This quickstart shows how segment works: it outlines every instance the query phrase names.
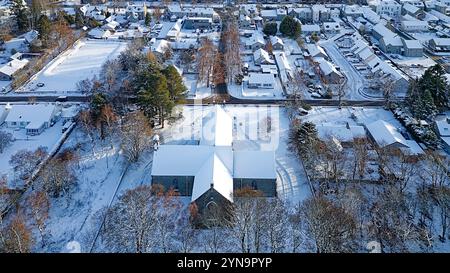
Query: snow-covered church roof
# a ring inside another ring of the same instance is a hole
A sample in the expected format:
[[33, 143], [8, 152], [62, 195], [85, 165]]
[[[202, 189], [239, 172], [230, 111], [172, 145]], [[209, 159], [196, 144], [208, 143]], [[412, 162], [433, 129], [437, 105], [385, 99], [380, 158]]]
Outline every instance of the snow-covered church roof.
[[195, 201], [212, 187], [215, 190], [230, 201], [233, 202], [233, 178], [276, 179], [275, 162], [274, 151], [244, 151], [234, 152], [232, 146], [233, 139], [232, 134], [232, 119], [221, 106], [215, 106], [213, 110], [209, 112], [204, 116], [202, 134], [199, 145], [161, 145], [154, 154], [152, 170], [151, 176], [193, 176], [194, 180], [191, 200]]

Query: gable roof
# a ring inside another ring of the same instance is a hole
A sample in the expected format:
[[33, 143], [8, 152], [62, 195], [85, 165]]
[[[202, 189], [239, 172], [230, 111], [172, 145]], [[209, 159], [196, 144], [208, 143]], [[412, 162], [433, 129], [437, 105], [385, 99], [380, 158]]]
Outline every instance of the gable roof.
[[404, 147], [409, 147], [405, 139], [400, 133], [393, 125], [382, 120], [379, 120], [374, 122], [367, 125], [366, 126], [367, 129], [372, 136], [379, 147], [384, 147], [389, 146], [394, 144], [398, 144]]
[[203, 119], [202, 130], [202, 137], [200, 143], [201, 145], [218, 146], [232, 146], [232, 121], [230, 116], [226, 113], [222, 107], [216, 105], [214, 111], [209, 112]]

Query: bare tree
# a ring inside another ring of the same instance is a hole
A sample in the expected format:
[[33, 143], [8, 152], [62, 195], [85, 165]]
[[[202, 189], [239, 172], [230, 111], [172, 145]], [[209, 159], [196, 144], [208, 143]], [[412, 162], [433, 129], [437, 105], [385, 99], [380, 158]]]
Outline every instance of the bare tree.
[[151, 143], [150, 138], [152, 135], [152, 131], [147, 119], [141, 111], [138, 111], [127, 114], [122, 121], [121, 127], [122, 145], [121, 145], [125, 155], [130, 162], [136, 162], [143, 151], [149, 147]]
[[354, 165], [352, 179], [354, 181], [356, 177], [356, 173], [358, 175], [359, 179], [363, 178], [365, 174], [367, 166], [367, 162], [369, 158], [369, 150], [370, 146], [368, 141], [367, 138], [355, 138], [353, 142], [354, 161]]
[[199, 80], [201, 82], [206, 83], [207, 87], [209, 87], [211, 75], [212, 75], [214, 63], [216, 58], [215, 57], [217, 50], [216, 46], [214, 45], [212, 41], [207, 38], [202, 40], [201, 45], [198, 51], [197, 68], [198, 66]]
[[41, 171], [40, 176], [42, 180], [43, 184], [43, 189], [50, 195], [54, 197], [58, 197], [62, 195], [67, 195], [72, 187], [76, 184], [77, 180], [75, 174], [70, 166], [70, 162], [62, 160], [61, 158], [52, 158]]
[[101, 235], [105, 244], [109, 250], [116, 252], [132, 252], [141, 253], [151, 251], [155, 246], [154, 240], [156, 211], [151, 207], [154, 202], [154, 195], [151, 186], [142, 186], [128, 191], [119, 197], [118, 202], [107, 211], [103, 229]]
[[47, 147], [38, 147], [35, 151], [21, 150], [12, 155], [9, 162], [13, 169], [16, 175], [20, 180], [25, 181], [29, 178], [39, 163], [41, 163], [47, 155]]
[[226, 31], [222, 33], [222, 37], [225, 46], [224, 59], [225, 71], [228, 78], [228, 82], [232, 82], [235, 76], [241, 72], [242, 64], [240, 50], [240, 40], [238, 26], [237, 22], [234, 20], [231, 22], [227, 23]]
[[285, 250], [286, 243], [286, 239], [287, 227], [288, 221], [286, 208], [283, 202], [277, 198], [272, 199], [266, 199], [267, 203], [265, 216], [264, 221], [267, 233], [268, 245], [271, 253], [279, 253]]
[[45, 225], [47, 220], [49, 216], [50, 202], [48, 197], [46, 193], [42, 191], [37, 191], [33, 193], [28, 197], [28, 206], [31, 216], [34, 221], [34, 223], [38, 229], [41, 236], [42, 243], [44, 241]]
[[307, 237], [313, 242], [313, 249], [319, 253], [353, 252], [356, 248], [355, 237], [355, 232], [356, 226], [354, 216], [350, 214], [340, 207], [337, 206], [322, 196], [310, 198], [303, 202], [301, 209], [301, 214], [304, 221], [304, 226]]
[[6, 227], [0, 227], [0, 253], [28, 253], [32, 251], [33, 241], [32, 232], [26, 224], [24, 218], [20, 215], [16, 215], [12, 220]]
[[385, 101], [385, 105], [388, 109], [390, 107], [392, 100], [395, 96], [394, 97], [394, 93], [396, 86], [396, 82], [392, 75], [390, 75], [385, 77], [384, 77], [381, 82], [381, 89], [383, 93], [383, 97]]
[[370, 210], [371, 218], [369, 225], [369, 233], [375, 237], [380, 245], [382, 252], [408, 252], [408, 246], [407, 242], [411, 242], [418, 239], [417, 228], [414, 221], [414, 210], [415, 206], [408, 194], [400, 192], [397, 187], [386, 185], [381, 193], [379, 193], [375, 202]]

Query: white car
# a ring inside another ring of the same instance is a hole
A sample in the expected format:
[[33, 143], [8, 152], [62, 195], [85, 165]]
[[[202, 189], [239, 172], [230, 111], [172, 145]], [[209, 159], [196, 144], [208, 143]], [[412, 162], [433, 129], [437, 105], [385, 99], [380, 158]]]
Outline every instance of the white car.
[[315, 92], [311, 94], [311, 97], [314, 98], [322, 98], [322, 97], [319, 93]]

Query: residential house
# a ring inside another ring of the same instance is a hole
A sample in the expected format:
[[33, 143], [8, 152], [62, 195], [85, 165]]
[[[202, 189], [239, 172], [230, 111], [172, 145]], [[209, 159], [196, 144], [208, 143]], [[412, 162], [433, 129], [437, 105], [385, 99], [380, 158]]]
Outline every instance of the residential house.
[[210, 29], [212, 25], [213, 21], [212, 18], [204, 17], [189, 17], [184, 20], [183, 27], [187, 29]]
[[10, 110], [5, 120], [8, 128], [17, 128], [26, 129], [26, 133], [29, 135], [36, 135], [41, 133], [45, 129], [50, 127], [55, 118], [56, 112], [56, 106], [52, 104], [35, 104], [33, 105], [13, 105]]
[[273, 89], [275, 86], [275, 79], [274, 75], [265, 73], [249, 73], [248, 80], [248, 86], [249, 88], [268, 89]]
[[272, 45], [273, 50], [284, 50], [284, 43], [282, 39], [276, 36], [271, 36], [270, 39], [270, 41]]
[[436, 119], [435, 124], [435, 128], [436, 132], [441, 139], [442, 145], [442, 146], [447, 153], [450, 153], [450, 114], [446, 115], [437, 117]]
[[274, 64], [274, 60], [272, 59], [267, 51], [261, 48], [260, 48], [253, 53], [253, 57], [255, 65], [268, 64]]
[[324, 22], [322, 27], [324, 32], [327, 33], [338, 33], [341, 29], [341, 27], [339, 23], [337, 22]]
[[450, 38], [434, 38], [430, 40], [428, 44], [431, 49], [436, 52], [446, 52], [450, 51]]
[[408, 40], [402, 39], [403, 47], [403, 55], [407, 57], [422, 57], [423, 55], [423, 47], [419, 40]]
[[405, 20], [401, 22], [401, 29], [406, 32], [424, 32], [428, 31], [429, 26], [428, 22], [419, 20]]
[[379, 46], [382, 51], [389, 54], [402, 54], [403, 52], [403, 45], [402, 40], [398, 35], [391, 37], [383, 37], [379, 42]]
[[394, 0], [380, 0], [376, 6], [376, 10], [377, 14], [381, 15], [385, 15], [394, 19], [399, 18], [401, 15], [401, 7], [403, 6]]
[[29, 61], [26, 59], [11, 59], [10, 61], [0, 67], [0, 81], [10, 81], [14, 79], [14, 75], [21, 69], [27, 65]]

